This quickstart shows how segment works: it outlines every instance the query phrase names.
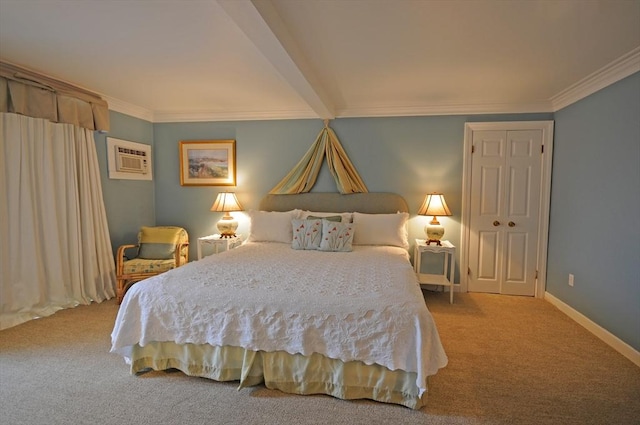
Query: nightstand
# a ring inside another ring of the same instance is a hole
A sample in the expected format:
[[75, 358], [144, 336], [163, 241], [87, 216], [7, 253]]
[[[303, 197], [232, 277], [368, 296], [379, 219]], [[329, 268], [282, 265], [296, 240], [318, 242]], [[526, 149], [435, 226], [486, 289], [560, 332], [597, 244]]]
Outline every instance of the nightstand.
[[201, 237], [197, 239], [197, 259], [199, 260], [203, 258], [202, 249], [204, 245], [212, 245], [214, 248], [214, 254], [217, 254], [221, 251], [233, 249], [242, 244], [242, 237], [238, 235], [234, 237], [228, 238], [221, 238], [219, 234], [212, 235]]
[[[414, 270], [421, 285], [425, 284], [447, 286], [449, 287], [450, 295], [450, 303], [453, 303], [454, 282], [455, 268], [455, 246], [448, 241], [441, 241], [442, 246], [434, 245], [427, 245], [425, 240], [416, 238], [414, 252]], [[431, 253], [444, 253], [443, 274], [431, 274], [421, 273], [422, 254], [426, 252]]]

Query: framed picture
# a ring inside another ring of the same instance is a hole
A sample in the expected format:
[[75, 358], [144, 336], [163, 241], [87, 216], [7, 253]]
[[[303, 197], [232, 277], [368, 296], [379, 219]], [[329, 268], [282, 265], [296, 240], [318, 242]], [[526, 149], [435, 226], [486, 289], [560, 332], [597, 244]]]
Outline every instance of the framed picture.
[[194, 141], [180, 141], [179, 145], [180, 161], [180, 182], [182, 186], [236, 186], [236, 178], [235, 140], [196, 140]]

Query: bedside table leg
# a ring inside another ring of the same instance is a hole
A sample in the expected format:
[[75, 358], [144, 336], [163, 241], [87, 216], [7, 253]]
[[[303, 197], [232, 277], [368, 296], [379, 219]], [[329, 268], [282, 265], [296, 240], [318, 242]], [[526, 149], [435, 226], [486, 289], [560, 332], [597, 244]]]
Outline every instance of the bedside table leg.
[[454, 289], [455, 269], [455, 253], [450, 254], [451, 262], [449, 272], [449, 279], [451, 284], [450, 289], [450, 304], [453, 304]]

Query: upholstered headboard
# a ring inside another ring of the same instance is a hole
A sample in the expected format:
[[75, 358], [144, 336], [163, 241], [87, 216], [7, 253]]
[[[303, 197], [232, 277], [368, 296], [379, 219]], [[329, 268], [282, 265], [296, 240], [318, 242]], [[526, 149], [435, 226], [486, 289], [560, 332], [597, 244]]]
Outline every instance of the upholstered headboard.
[[320, 192], [307, 193], [290, 195], [274, 194], [268, 194], [260, 202], [259, 209], [263, 211], [288, 211], [294, 209], [298, 209], [321, 212], [356, 212], [375, 214], [403, 212], [409, 212], [408, 205], [402, 196], [392, 193], [381, 192], [377, 193], [361, 193], [347, 194]]

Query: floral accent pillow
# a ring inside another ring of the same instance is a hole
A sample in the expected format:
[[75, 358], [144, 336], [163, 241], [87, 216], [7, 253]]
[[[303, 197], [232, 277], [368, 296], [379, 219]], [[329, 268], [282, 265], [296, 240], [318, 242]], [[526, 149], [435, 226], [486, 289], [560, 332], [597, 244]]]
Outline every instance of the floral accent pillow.
[[311, 220], [295, 219], [292, 222], [293, 237], [292, 242], [292, 248], [298, 250], [317, 250], [320, 246], [322, 235], [322, 219]]
[[351, 252], [355, 226], [351, 223], [339, 223], [330, 221], [325, 219], [322, 223], [322, 239], [319, 250], [323, 251], [346, 252]]

